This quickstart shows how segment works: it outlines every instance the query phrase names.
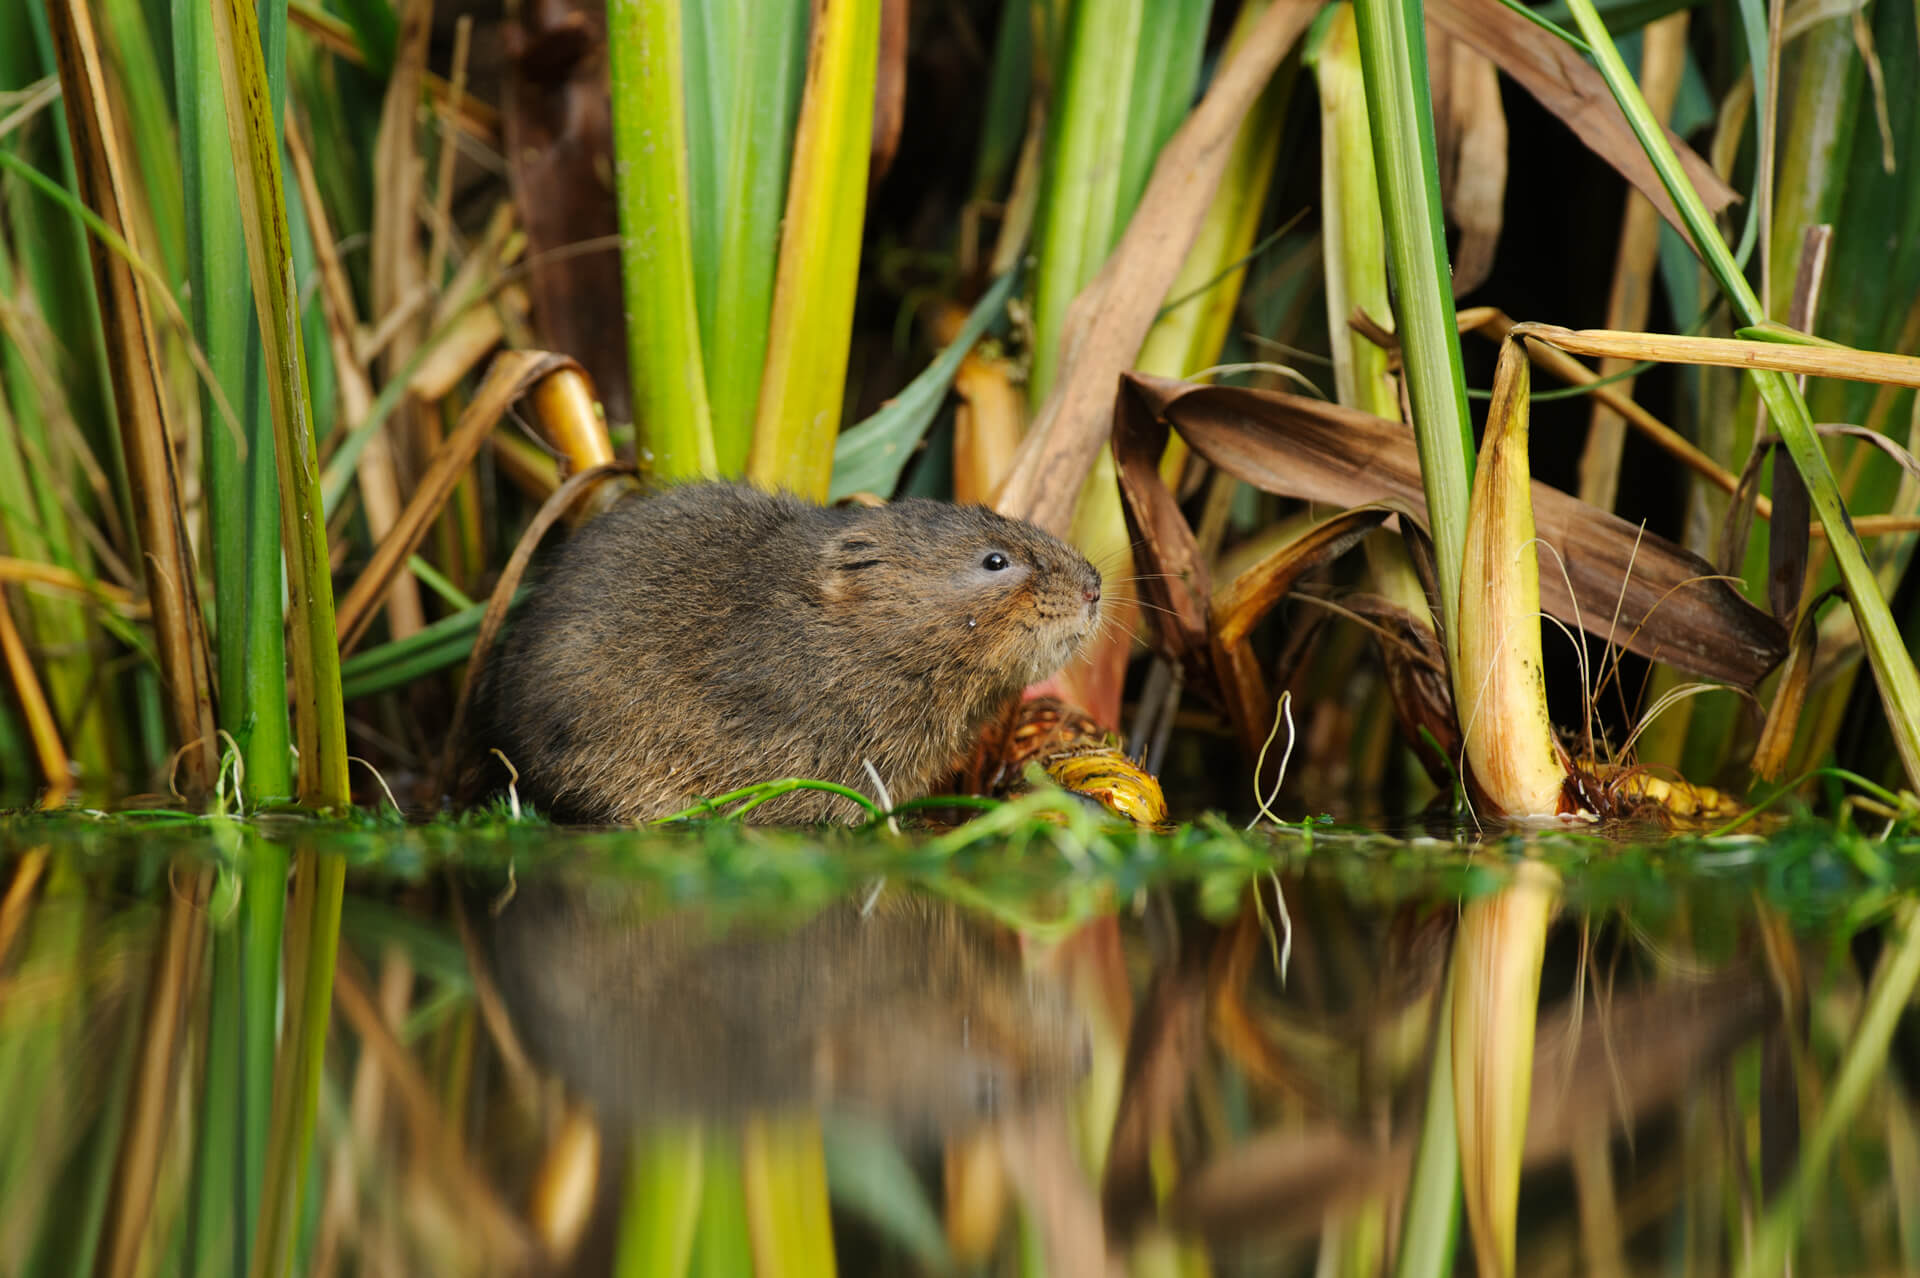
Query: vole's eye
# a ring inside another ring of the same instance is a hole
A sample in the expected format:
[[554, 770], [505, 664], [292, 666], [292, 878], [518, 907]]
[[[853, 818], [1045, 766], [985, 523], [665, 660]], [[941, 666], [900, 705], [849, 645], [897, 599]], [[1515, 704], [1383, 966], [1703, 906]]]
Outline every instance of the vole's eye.
[[982, 561], [982, 565], [986, 570], [996, 572], [1004, 570], [1010, 566], [1010, 561], [1007, 556], [1000, 552], [996, 551], [986, 555]]

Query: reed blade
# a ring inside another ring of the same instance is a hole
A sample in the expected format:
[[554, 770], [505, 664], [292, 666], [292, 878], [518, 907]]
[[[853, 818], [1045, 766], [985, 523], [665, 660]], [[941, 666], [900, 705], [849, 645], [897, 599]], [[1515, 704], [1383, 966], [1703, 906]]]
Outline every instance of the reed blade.
[[318, 809], [343, 809], [350, 801], [338, 653], [335, 643], [330, 558], [322, 509], [315, 439], [280, 158], [280, 140], [255, 8], [242, 0], [216, 0], [214, 34], [245, 240], [274, 427], [276, 467], [281, 497], [279, 514], [288, 580], [288, 638], [295, 703], [294, 725], [299, 761], [296, 793], [303, 804]]
[[1417, 0], [1354, 0], [1395, 309], [1435, 552], [1445, 642], [1452, 653], [1458, 645], [1461, 571], [1475, 454], [1462, 367], [1441, 208], [1422, 7]]
[[746, 475], [761, 487], [780, 487], [812, 500], [825, 500], [831, 485], [834, 441], [840, 429], [865, 216], [880, 26], [880, 0], [851, 0], [816, 8], [805, 85], [795, 139], [769, 327], [769, 339]]
[[696, 302], [690, 219], [681, 4], [615, 0], [608, 7], [608, 43], [612, 82], [616, 196], [619, 218], [634, 410], [643, 456], [650, 454], [653, 472], [665, 481], [718, 474]]

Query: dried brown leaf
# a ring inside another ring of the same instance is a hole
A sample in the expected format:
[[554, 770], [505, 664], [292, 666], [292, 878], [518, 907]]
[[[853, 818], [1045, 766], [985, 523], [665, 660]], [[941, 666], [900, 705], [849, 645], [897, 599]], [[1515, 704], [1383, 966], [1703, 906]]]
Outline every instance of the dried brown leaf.
[[[1683, 549], [1536, 481], [1532, 488], [1537, 533], [1540, 541], [1542, 608], [1551, 615], [1680, 669], [1751, 688], [1786, 652], [1785, 632], [1773, 619], [1748, 603], [1704, 561]], [[1413, 434], [1403, 425], [1319, 401], [1273, 392], [1195, 385], [1130, 373], [1122, 396], [1139, 395], [1142, 412], [1156, 412], [1212, 464], [1264, 491], [1339, 507], [1399, 501], [1416, 514], [1425, 510]]]
[[[1432, 0], [1424, 9], [1430, 22], [1489, 58], [1567, 125], [1585, 144], [1639, 189], [1683, 236], [1687, 234], [1663, 186], [1599, 74], [1578, 51], [1496, 0]], [[1735, 193], [1700, 156], [1669, 131], [1667, 136], [1691, 182], [1710, 212], [1718, 212], [1734, 200]]]
[[1133, 218], [1101, 271], [1072, 302], [1063, 331], [1059, 379], [1044, 404], [995, 503], [1000, 510], [1064, 535], [1085, 478], [1110, 431], [1115, 382], [1138, 352], [1200, 228], [1230, 156], [1242, 118], [1319, 9], [1321, 0], [1275, 0], [1233, 57], [1220, 68], [1200, 104], [1164, 146]]
[[1215, 664], [1222, 685], [1220, 692], [1245, 750], [1253, 755], [1268, 735], [1275, 713], [1260, 662], [1249, 643], [1252, 630], [1293, 588], [1302, 576], [1344, 554], [1396, 513], [1383, 507], [1348, 509], [1316, 524], [1269, 553], [1215, 590], [1210, 608]]
[[1524, 1159], [1529, 1168], [1565, 1157], [1581, 1129], [1597, 1121], [1630, 1126], [1679, 1098], [1692, 1084], [1760, 1030], [1769, 1014], [1769, 992], [1757, 973], [1735, 972], [1699, 982], [1666, 984], [1614, 995], [1597, 1007], [1589, 1006], [1577, 1016], [1570, 1006], [1542, 1016], [1536, 1033], [1532, 1093]]
[[1494, 65], [1482, 55], [1460, 42], [1452, 42], [1447, 71], [1451, 83], [1449, 131], [1455, 139], [1457, 161], [1446, 187], [1446, 211], [1460, 232], [1452, 257], [1452, 290], [1458, 297], [1481, 285], [1490, 273], [1502, 228], [1508, 171], [1508, 129]]
[[1169, 438], [1168, 426], [1152, 402], [1123, 384], [1115, 409], [1114, 438], [1117, 474], [1131, 541], [1141, 578], [1136, 587], [1153, 620], [1162, 656], [1182, 667], [1190, 677], [1207, 678], [1213, 674], [1207, 605], [1213, 594], [1208, 562], [1158, 467]]

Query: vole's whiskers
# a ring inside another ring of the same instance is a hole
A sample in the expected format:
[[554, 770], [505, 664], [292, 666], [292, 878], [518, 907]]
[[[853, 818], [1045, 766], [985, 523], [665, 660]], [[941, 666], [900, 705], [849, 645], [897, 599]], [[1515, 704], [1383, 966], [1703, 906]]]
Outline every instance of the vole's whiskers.
[[1117, 565], [1124, 560], [1131, 560], [1135, 552], [1145, 544], [1144, 539], [1137, 539], [1122, 547], [1114, 547], [1101, 554], [1098, 559], [1088, 558], [1104, 577], [1109, 568]]
[[1119, 633], [1145, 644], [1151, 644], [1152, 636], [1140, 627], [1123, 623], [1116, 615], [1103, 612], [1097, 622], [1095, 631], [1091, 639], [1095, 642], [1104, 641]]

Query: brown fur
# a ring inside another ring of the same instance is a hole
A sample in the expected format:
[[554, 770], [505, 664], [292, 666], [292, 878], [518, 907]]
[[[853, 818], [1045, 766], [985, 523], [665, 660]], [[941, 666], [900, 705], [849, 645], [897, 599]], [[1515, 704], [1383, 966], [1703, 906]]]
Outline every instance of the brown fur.
[[[1058, 670], [1097, 626], [1100, 577], [1081, 554], [1043, 531], [982, 509], [911, 499], [880, 508], [825, 508], [731, 484], [690, 485], [616, 507], [574, 535], [516, 617], [480, 685], [467, 753], [484, 788], [503, 788], [506, 777], [488, 751], [499, 748], [519, 772], [519, 794], [556, 819], [597, 822], [641, 821], [750, 784], [796, 776], [835, 781], [877, 798], [862, 761], [871, 761], [895, 803], [923, 795], [952, 769], [987, 717], [1026, 685]], [[805, 790], [753, 808], [750, 820], [798, 822], [858, 819], [859, 807], [845, 798]], [[998, 572], [984, 566], [995, 552], [1009, 560]]]

